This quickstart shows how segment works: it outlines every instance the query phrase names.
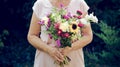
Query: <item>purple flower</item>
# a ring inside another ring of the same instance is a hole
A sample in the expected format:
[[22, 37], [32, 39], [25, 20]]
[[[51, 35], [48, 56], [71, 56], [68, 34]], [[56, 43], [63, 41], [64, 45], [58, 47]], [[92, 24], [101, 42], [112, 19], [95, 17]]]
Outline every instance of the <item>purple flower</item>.
[[41, 21], [37, 23], [39, 23], [39, 24], [43, 25], [44, 24], [44, 20]]
[[49, 18], [48, 23], [46, 29], [47, 27], [47, 31], [51, 25], [51, 22]]
[[56, 42], [58, 47], [60, 47], [61, 46], [60, 39], [57, 39]]
[[63, 4], [60, 4], [60, 7], [63, 8], [64, 7]]
[[69, 16], [65, 15], [63, 15], [63, 17], [64, 19], [69, 20]]

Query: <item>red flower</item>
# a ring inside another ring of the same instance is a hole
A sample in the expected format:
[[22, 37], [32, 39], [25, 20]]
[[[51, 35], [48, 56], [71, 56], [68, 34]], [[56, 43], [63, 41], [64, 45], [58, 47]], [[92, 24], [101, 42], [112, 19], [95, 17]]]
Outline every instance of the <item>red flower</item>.
[[79, 19], [83, 18], [81, 16], [77, 16], [78, 20]]
[[59, 36], [62, 34], [62, 30], [58, 30], [57, 33]]
[[78, 24], [79, 27], [83, 27], [85, 25], [81, 23]]
[[70, 35], [69, 33], [64, 33], [64, 37], [68, 38]]

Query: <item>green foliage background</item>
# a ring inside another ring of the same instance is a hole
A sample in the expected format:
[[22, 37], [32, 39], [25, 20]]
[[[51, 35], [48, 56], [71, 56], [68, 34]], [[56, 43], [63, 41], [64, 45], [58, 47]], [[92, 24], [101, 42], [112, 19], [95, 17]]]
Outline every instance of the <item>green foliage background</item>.
[[[33, 67], [34, 58], [35, 50], [28, 42], [26, 38], [27, 38], [27, 34], [31, 17], [32, 13], [32, 7], [35, 1], [36, 0], [0, 0], [0, 22], [0, 62], [0, 67]], [[120, 10], [119, 3], [120, 5], [120, 0], [86, 0], [87, 3], [90, 7], [89, 13], [94, 12], [95, 14], [99, 19], [99, 23], [97, 24], [92, 23], [91, 25], [94, 33], [94, 37], [92, 42], [84, 48], [85, 60], [86, 67], [120, 67], [119, 61], [120, 61], [120, 22]]]

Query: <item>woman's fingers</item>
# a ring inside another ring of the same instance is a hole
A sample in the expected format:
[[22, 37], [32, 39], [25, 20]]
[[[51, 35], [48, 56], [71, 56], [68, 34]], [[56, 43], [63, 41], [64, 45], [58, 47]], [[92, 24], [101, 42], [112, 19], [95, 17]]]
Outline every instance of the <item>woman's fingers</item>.
[[50, 51], [50, 54], [56, 61], [61, 62], [64, 60], [64, 56], [60, 53], [60, 51], [55, 48], [54, 47], [52, 51]]
[[62, 62], [62, 60], [56, 56], [54, 56], [55, 60], [59, 62]]
[[63, 55], [58, 51], [55, 52], [55, 58], [58, 60], [56, 61], [62, 62], [64, 59]]
[[57, 53], [58, 51], [57, 55], [63, 62], [64, 58], [64, 57], [58, 50]]

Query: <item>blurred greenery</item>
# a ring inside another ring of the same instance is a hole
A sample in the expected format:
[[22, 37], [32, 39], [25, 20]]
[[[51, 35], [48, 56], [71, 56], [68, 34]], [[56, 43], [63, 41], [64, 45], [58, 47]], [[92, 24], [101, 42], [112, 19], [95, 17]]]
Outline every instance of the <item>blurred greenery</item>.
[[[86, 61], [87, 61], [86, 63], [87, 67], [94, 67], [92, 66], [97, 67], [120, 67], [120, 66], [119, 62], [116, 61], [120, 61], [120, 51], [119, 53], [120, 49], [120, 44], [119, 46], [120, 42], [120, 40], [119, 36], [120, 38], [119, 33], [120, 33], [119, 31], [120, 29], [115, 29], [115, 27], [108, 26], [105, 22], [101, 21], [101, 23], [99, 23], [100, 31], [102, 32], [98, 33], [94, 32], [94, 34], [100, 38], [103, 43], [104, 41], [104, 44], [98, 44], [102, 46], [99, 48], [103, 48], [99, 51], [96, 50], [95, 52], [94, 50], [92, 51], [85, 50]], [[96, 48], [96, 47], [95, 45], [92, 49]]]
[[[0, 22], [0, 62], [0, 67], [33, 67], [34, 58], [35, 52], [35, 48], [32, 47], [28, 42], [26, 38], [27, 38], [27, 34], [29, 26], [32, 13], [32, 7], [34, 3], [37, 0], [0, 0]], [[91, 25], [94, 33], [93, 41], [88, 45], [84, 48], [85, 59], [85, 63], [86, 67], [120, 67], [119, 60], [120, 62], [120, 34], [120, 18], [120, 10], [119, 3], [120, 5], [120, 0], [86, 0], [87, 3], [90, 7], [89, 13], [94, 12], [97, 17], [99, 18], [99, 23], [97, 24], [92, 23]]]

